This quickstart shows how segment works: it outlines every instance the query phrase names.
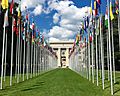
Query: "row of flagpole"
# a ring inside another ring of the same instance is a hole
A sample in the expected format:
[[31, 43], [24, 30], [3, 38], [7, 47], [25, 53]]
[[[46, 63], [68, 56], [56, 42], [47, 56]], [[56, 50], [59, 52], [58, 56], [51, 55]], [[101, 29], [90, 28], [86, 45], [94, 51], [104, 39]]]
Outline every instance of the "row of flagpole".
[[[11, 86], [15, 83], [18, 83], [29, 79], [39, 75], [43, 72], [51, 70], [57, 68], [57, 57], [55, 53], [45, 40], [45, 38], [40, 33], [35, 25], [33, 21], [32, 22], [32, 28], [30, 28], [30, 20], [29, 22], [30, 17], [28, 17], [28, 13], [25, 14], [26, 18], [21, 18], [20, 3], [19, 5], [17, 17], [17, 22], [14, 16], [14, 0], [12, 0], [10, 8], [11, 12], [12, 20], [11, 45], [11, 59], [9, 63], [6, 59], [7, 59], [8, 44], [7, 27], [9, 26], [8, 15], [8, 8], [9, 8], [8, 4], [8, 0], [2, 0], [1, 4], [3, 9], [4, 10], [5, 10], [4, 18], [3, 31], [3, 38], [2, 55], [1, 74], [0, 90], [1, 89], [2, 89], [7, 85], [4, 83], [8, 82], [7, 78], [11, 78], [9, 80], [9, 86]], [[8, 69], [7, 68], [7, 62], [9, 65], [10, 70]], [[17, 37], [15, 40], [15, 32]], [[14, 51], [14, 47], [16, 44], [16, 48]], [[15, 41], [16, 39], [16, 43], [15, 45]], [[11, 71], [8, 73], [6, 72]], [[13, 57], [16, 56], [16, 58]], [[13, 69], [14, 67], [15, 69], [15, 70]], [[23, 20], [24, 19], [26, 20]], [[14, 60], [15, 59], [17, 60]], [[10, 75], [7, 75], [8, 74]]]
[[[91, 80], [94, 84], [96, 79], [96, 83], [98, 87], [99, 85], [99, 76], [102, 80], [102, 88], [104, 91], [105, 87], [105, 80], [106, 76], [105, 75], [105, 71], [104, 52], [104, 47], [108, 48], [107, 49], [107, 59], [108, 77], [107, 77], [109, 82], [110, 80], [110, 87], [111, 85], [110, 91], [111, 89], [111, 95], [115, 94], [114, 93], [114, 84], [116, 83], [115, 76], [115, 61], [114, 42], [114, 38], [113, 31], [114, 33], [113, 24], [114, 16], [112, 10], [112, 0], [107, 0], [107, 7], [106, 9], [107, 11], [105, 16], [102, 15], [100, 11], [101, 9], [101, 1], [99, 0], [91, 0], [91, 7], [90, 11], [91, 16], [90, 17], [88, 16], [84, 17], [85, 21], [84, 23], [84, 20], [82, 25], [81, 23], [80, 34], [78, 31], [78, 34], [76, 36], [73, 47], [71, 50], [69, 60], [70, 58], [70, 69], [71, 69], [77, 72], [88, 79], [90, 82]], [[119, 50], [120, 48], [120, 5], [119, 3], [120, 1], [116, 0], [117, 8], [118, 25], [119, 43]], [[103, 29], [103, 17], [105, 17], [105, 22], [107, 22], [107, 30], [108, 32], [106, 33], [107, 43], [105, 47], [104, 42], [103, 40], [105, 38], [103, 37], [105, 29]], [[118, 4], [119, 5], [119, 9], [118, 6]], [[82, 69], [82, 70], [79, 69], [83, 68]], [[84, 70], [85, 68], [86, 70], [86, 71]], [[107, 20], [106, 18], [107, 16]], [[77, 58], [79, 59], [76, 59]]]

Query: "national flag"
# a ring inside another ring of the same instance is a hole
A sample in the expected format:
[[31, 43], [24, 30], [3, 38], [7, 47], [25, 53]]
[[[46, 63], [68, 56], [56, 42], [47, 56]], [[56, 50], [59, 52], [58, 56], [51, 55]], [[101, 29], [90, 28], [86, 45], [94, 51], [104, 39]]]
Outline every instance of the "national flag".
[[77, 33], [76, 38], [76, 44], [78, 47], [79, 43], [79, 37]]
[[1, 4], [3, 9], [8, 9], [8, 0], [2, 0], [2, 3]]
[[10, 14], [13, 15], [13, 10], [14, 4], [14, 0], [12, 0], [11, 4], [10, 5]]
[[106, 5], [106, 9], [105, 20], [105, 27], [108, 28], [108, 7]]
[[94, 1], [94, 10], [95, 14], [94, 15], [96, 16], [98, 12], [97, 7], [97, 3], [98, 2]]
[[7, 9], [5, 14], [4, 21], [4, 25], [5, 27], [9, 26], [8, 17], [8, 9]]
[[18, 8], [18, 12], [17, 10], [18, 14], [18, 18], [21, 18], [21, 11], [19, 6]]
[[112, 2], [110, 0], [110, 19], [113, 20], [114, 18], [114, 16], [112, 10]]
[[101, 3], [101, 0], [96, 0], [98, 5], [102, 4]]
[[89, 41], [92, 42], [92, 32], [90, 32]]
[[119, 1], [117, 0], [115, 1], [116, 9], [115, 7], [116, 11], [116, 14], [119, 14]]

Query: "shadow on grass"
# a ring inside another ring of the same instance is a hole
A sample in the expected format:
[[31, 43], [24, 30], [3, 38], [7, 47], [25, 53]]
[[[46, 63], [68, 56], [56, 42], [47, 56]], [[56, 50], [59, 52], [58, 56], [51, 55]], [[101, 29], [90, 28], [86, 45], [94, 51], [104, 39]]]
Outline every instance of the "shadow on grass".
[[40, 82], [39, 82], [28, 88], [21, 90], [22, 91], [27, 91], [31, 90], [38, 89], [42, 87], [42, 85], [46, 84], [44, 83], [46, 82], [42, 81]]
[[114, 90], [114, 94], [115, 94], [120, 91], [120, 89], [119, 89], [115, 91]]

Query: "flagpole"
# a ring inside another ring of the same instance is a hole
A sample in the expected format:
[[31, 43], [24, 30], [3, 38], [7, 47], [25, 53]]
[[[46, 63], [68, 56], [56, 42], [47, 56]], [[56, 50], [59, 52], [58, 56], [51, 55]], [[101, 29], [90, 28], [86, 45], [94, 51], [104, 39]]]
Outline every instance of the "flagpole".
[[5, 60], [4, 73], [4, 82], [5, 82], [6, 70], [6, 65], [7, 61], [6, 63], [7, 51], [7, 31], [6, 34], [6, 39], [5, 52]]
[[[32, 71], [33, 67], [32, 69], [33, 64], [32, 66], [33, 62], [32, 64], [33, 60], [32, 61], [33, 57], [32, 54], [33, 56], [33, 45], [31, 41], [31, 79], [32, 78], [32, 74], [33, 72]], [[31, 39], [32, 39], [32, 38], [31, 37]]]
[[14, 17], [12, 17], [12, 37], [11, 50], [11, 63], [10, 76], [10, 86], [12, 86], [12, 72], [13, 60], [13, 46], [14, 40], [13, 42], [14, 38]]
[[110, 70], [109, 66], [109, 62], [110, 64], [109, 59], [109, 35], [107, 31], [107, 60], [108, 72], [108, 80], [109, 82], [110, 78], [109, 68]]
[[113, 24], [111, 20], [111, 29], [112, 41], [112, 50], [113, 54], [112, 52], [113, 63], [112, 61], [113, 65], [113, 71], [114, 83], [116, 83], [115, 76], [115, 62], [114, 49], [114, 41], [113, 28]]
[[19, 33], [16, 35], [19, 35], [19, 36], [17, 36], [18, 41], [18, 67], [17, 65], [18, 69], [17, 80], [17, 83], [19, 83], [19, 68], [20, 64], [19, 66], [20, 61], [20, 32], [19, 24], [17, 24], [18, 30]]
[[25, 60], [26, 56], [25, 58], [26, 54], [26, 50], [25, 52], [26, 48], [26, 38], [25, 40], [26, 36], [26, 32], [25, 25], [26, 22], [24, 20], [24, 50], [23, 63], [23, 82], [24, 80], [25, 68]]
[[109, 0], [107, 0], [108, 10], [108, 26], [109, 38], [109, 52], [110, 64], [110, 75], [111, 87], [111, 95], [113, 95], [113, 87], [112, 74], [112, 68], [111, 55], [111, 41], [110, 28], [110, 12], [109, 7], [110, 3], [109, 5]]
[[[96, 31], [96, 72], [97, 78], [96, 76], [97, 82], [97, 87], [99, 85], [98, 78], [98, 35]], [[99, 18], [98, 21], [98, 23], [100, 26], [99, 22]], [[98, 30], [99, 32], [99, 29]]]
[[118, 1], [119, 3], [119, 7], [118, 20], [118, 27], [119, 39], [119, 52], [120, 50], [120, 0]]
[[18, 38], [17, 40], [16, 43], [17, 41], [16, 46], [16, 65], [15, 74], [15, 78], [17, 78], [18, 71], [17, 67], [18, 69], [17, 65], [18, 67]]
[[101, 57], [102, 69], [102, 81], [103, 91], [104, 89], [104, 61], [103, 54], [104, 56], [103, 49], [104, 51], [103, 46], [103, 37], [101, 25], [102, 21], [102, 16], [100, 16], [100, 39], [101, 43], [100, 41], [101, 45]]
[[90, 59], [90, 39], [89, 38], [90, 32], [88, 30], [88, 59], [89, 63], [88, 61], [89, 65], [89, 82], [91, 79], [91, 72]]
[[[2, 54], [2, 62], [1, 75], [1, 86], [0, 86], [2, 90], [3, 86], [2, 87], [3, 83], [2, 85], [3, 82], [3, 71], [4, 59], [4, 53], [5, 47], [4, 49], [5, 45], [5, 40], [6, 28], [4, 23], [4, 25], [3, 37], [3, 41]], [[5, 23], [5, 14], [4, 16], [4, 21]]]
[[[33, 76], [35, 77], [35, 44], [34, 44], [34, 64], [33, 64]], [[35, 42], [34, 42], [35, 43]]]
[[[92, 47], [91, 45], [92, 49], [92, 81], [94, 84], [94, 29], [92, 27]], [[93, 20], [93, 17], [92, 18]], [[93, 23], [93, 22], [92, 21], [92, 23]], [[94, 27], [94, 24], [93, 25]]]

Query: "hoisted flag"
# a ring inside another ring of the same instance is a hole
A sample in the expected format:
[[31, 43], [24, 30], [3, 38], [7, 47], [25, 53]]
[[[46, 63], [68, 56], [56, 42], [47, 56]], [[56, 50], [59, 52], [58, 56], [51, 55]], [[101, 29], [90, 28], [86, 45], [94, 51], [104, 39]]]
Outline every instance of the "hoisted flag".
[[14, 0], [12, 0], [10, 7], [10, 14], [13, 15], [13, 10], [14, 4]]
[[112, 2], [110, 0], [110, 19], [113, 20], [114, 18], [114, 16], [112, 10]]
[[8, 0], [2, 0], [2, 3], [1, 4], [3, 9], [8, 9]]
[[105, 19], [105, 27], [108, 28], [108, 8], [106, 6], [106, 10]]
[[119, 14], [119, 1], [117, 0], [115, 1], [116, 9], [116, 14]]

